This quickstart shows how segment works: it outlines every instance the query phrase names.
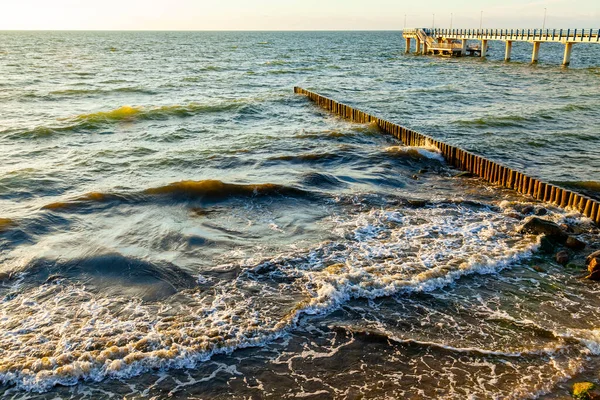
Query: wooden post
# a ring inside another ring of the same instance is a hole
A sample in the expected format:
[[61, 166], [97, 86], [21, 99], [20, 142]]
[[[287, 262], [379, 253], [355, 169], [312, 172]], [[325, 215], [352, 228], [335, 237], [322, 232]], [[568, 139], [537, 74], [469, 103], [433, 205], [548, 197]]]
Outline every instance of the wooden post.
[[415, 54], [420, 54], [421, 50], [421, 41], [419, 37], [418, 37], [414, 40], [416, 40], [416, 49]]
[[298, 87], [294, 87], [294, 92], [306, 96], [320, 106], [344, 118], [360, 123], [375, 122], [384, 131], [403, 141], [405, 145], [414, 146], [432, 145], [438, 148], [451, 166], [474, 173], [491, 183], [504, 186], [539, 200], [555, 204], [563, 208], [578, 210], [600, 226], [600, 203], [583, 195], [535, 179], [492, 161], [465, 151], [440, 141], [369, 114], [315, 93], [303, 89]]
[[405, 53], [407, 54], [410, 53], [411, 47], [411, 38], [406, 37], [408, 38], [404, 39], [406, 40], [406, 49]]

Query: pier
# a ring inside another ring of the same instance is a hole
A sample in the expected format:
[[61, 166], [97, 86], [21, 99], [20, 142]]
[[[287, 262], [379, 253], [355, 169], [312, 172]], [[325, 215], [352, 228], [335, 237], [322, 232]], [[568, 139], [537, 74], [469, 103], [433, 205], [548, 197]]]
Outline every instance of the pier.
[[[561, 43], [565, 46], [562, 64], [567, 67], [570, 63], [573, 44], [600, 44], [600, 30], [595, 29], [430, 29], [419, 28], [415, 29], [403, 29], [403, 36], [406, 42], [406, 53], [410, 53], [413, 39], [415, 43], [415, 54], [431, 54], [453, 56], [477, 55], [486, 58], [489, 41], [505, 41], [505, 61], [510, 61], [513, 41], [525, 42], [529, 42], [533, 44], [531, 63], [537, 63], [539, 59], [540, 48], [542, 43]], [[468, 46], [468, 40], [481, 42], [478, 46]]]
[[501, 164], [437, 140], [431, 137], [377, 117], [302, 88], [294, 86], [294, 92], [305, 96], [332, 113], [354, 122], [363, 123], [376, 123], [381, 130], [394, 136], [408, 146], [434, 146], [441, 152], [448, 164], [458, 169], [472, 173], [493, 184], [508, 188], [543, 202], [553, 204], [562, 208], [578, 211], [600, 225], [600, 202], [578, 193], [521, 173]]

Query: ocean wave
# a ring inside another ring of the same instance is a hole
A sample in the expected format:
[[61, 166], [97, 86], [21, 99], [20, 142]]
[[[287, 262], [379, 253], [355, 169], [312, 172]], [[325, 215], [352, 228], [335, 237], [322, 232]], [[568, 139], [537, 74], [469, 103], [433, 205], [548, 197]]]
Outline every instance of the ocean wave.
[[419, 147], [411, 146], [392, 146], [385, 148], [386, 152], [395, 156], [415, 158], [418, 159], [425, 159], [436, 160], [441, 162], [445, 162], [444, 158], [440, 151], [436, 147], [430, 146]]
[[7, 135], [14, 138], [41, 138], [67, 132], [79, 132], [92, 131], [103, 128], [107, 125], [116, 123], [133, 122], [142, 120], [162, 120], [174, 117], [182, 118], [205, 113], [216, 113], [228, 111], [241, 108], [246, 105], [241, 102], [232, 102], [233, 103], [210, 104], [212, 105], [205, 104], [191, 103], [187, 105], [172, 105], [151, 107], [133, 106], [124, 106], [108, 111], [101, 111], [93, 113], [81, 114], [74, 117], [58, 120], [64, 123], [62, 125], [48, 126], [40, 126], [27, 130], [18, 130], [10, 129], [0, 132], [0, 135]]
[[15, 221], [9, 218], [0, 218], [0, 233], [1, 233], [9, 229], [10, 229], [16, 225]]
[[30, 262], [16, 270], [10, 272], [10, 276], [15, 277], [21, 274], [27, 274], [27, 283], [22, 285], [39, 285], [45, 283], [54, 283], [60, 280], [69, 279], [86, 282], [86, 287], [96, 293], [101, 292], [105, 295], [110, 292], [119, 295], [127, 294], [145, 301], [158, 301], [174, 294], [181, 290], [188, 289], [196, 286], [196, 278], [175, 265], [164, 261], [159, 264], [132, 257], [127, 257], [117, 253], [102, 253], [97, 255], [89, 255], [83, 258], [77, 258], [65, 261], [41, 258]]
[[302, 183], [310, 187], [327, 188], [335, 188], [347, 185], [331, 174], [314, 172], [313, 172], [303, 174], [302, 179]]
[[[515, 221], [487, 208], [448, 206], [444, 207], [398, 210], [375, 210], [355, 215], [334, 217], [340, 241], [322, 243], [316, 247], [276, 256], [258, 263], [244, 262], [235, 267], [245, 270], [234, 279], [215, 283], [210, 290], [192, 289], [178, 292], [176, 306], [158, 302], [147, 302], [126, 296], [95, 294], [85, 287], [59, 280], [16, 291], [4, 300], [0, 322], [0, 347], [3, 351], [0, 367], [0, 381], [25, 390], [43, 392], [55, 385], [73, 385], [82, 380], [99, 381], [108, 378], [125, 378], [158, 368], [191, 368], [217, 354], [229, 353], [237, 349], [263, 345], [286, 334], [304, 316], [327, 314], [352, 299], [362, 298], [369, 299], [410, 292], [427, 292], [452, 284], [465, 275], [495, 273], [530, 255], [537, 245], [534, 236], [515, 241]], [[46, 328], [60, 325], [60, 330]]]
[[452, 123], [462, 126], [476, 126], [499, 127], [524, 127], [528, 123], [534, 121], [535, 119], [517, 115], [509, 115], [505, 116], [490, 116], [482, 117], [474, 119], [466, 120], [457, 120]]
[[269, 157], [267, 160], [272, 161], [286, 161], [294, 163], [310, 163], [327, 162], [336, 160], [341, 159], [346, 156], [343, 154], [331, 153], [327, 152], [325, 153], [307, 153], [296, 155], [285, 155]]
[[237, 196], [256, 196], [283, 195], [302, 196], [308, 194], [305, 191], [289, 186], [268, 183], [260, 184], [235, 184], [227, 183], [217, 180], [204, 180], [200, 181], [184, 181], [172, 183], [167, 185], [144, 190], [143, 194], [158, 195], [164, 195], [191, 198], [202, 198], [214, 200], [222, 199]]
[[122, 88], [108, 89], [68, 89], [53, 91], [48, 94], [54, 96], [71, 96], [94, 95], [98, 94], [119, 93], [127, 93], [150, 94], [156, 94], [156, 92], [148, 89], [136, 87], [120, 87]]
[[206, 180], [194, 181], [193, 180], [175, 182], [162, 186], [148, 188], [141, 191], [128, 193], [91, 192], [67, 200], [49, 203], [42, 207], [42, 209], [55, 211], [79, 209], [101, 204], [130, 203], [143, 203], [157, 197], [167, 198], [173, 200], [188, 200], [221, 201], [236, 197], [284, 196], [301, 197], [308, 197], [310, 193], [298, 188], [270, 183], [256, 184], [244, 184], [226, 183], [219, 180]]

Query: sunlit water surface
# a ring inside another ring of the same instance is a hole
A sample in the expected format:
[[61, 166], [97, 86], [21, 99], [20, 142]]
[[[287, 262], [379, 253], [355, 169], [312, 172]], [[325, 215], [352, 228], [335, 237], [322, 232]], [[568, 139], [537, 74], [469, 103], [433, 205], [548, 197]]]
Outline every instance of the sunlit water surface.
[[[561, 398], [575, 379], [597, 379], [600, 357], [600, 287], [580, 279], [584, 271], [581, 253], [566, 269], [538, 250], [538, 237], [517, 233], [522, 217], [543, 207], [511, 192], [463, 177], [446, 165], [436, 149], [409, 148], [372, 126], [350, 123], [332, 116], [291, 91], [294, 85], [305, 87], [550, 181], [570, 186], [599, 197], [600, 45], [575, 45], [572, 68], [560, 68], [562, 46], [544, 43], [539, 65], [529, 65], [530, 44], [515, 43], [512, 63], [502, 63], [503, 46], [493, 42], [488, 60], [438, 58], [406, 55], [398, 32], [245, 33], [93, 32], [0, 32], [0, 390], [6, 398], [295, 398]], [[593, 250], [599, 230], [578, 214], [547, 207], [547, 219], [569, 223]]]

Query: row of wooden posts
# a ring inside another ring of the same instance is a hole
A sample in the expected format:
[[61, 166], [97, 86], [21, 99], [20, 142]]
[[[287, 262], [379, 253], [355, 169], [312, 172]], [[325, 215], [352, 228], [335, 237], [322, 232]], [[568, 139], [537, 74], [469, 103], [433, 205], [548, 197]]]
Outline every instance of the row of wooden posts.
[[600, 202], [580, 194], [526, 175], [498, 163], [437, 140], [425, 135], [369, 114], [315, 93], [295, 86], [294, 92], [306, 96], [320, 106], [337, 115], [358, 123], [376, 123], [380, 129], [396, 137], [408, 146], [434, 146], [438, 148], [448, 163], [456, 168], [473, 173], [491, 183], [515, 190], [520, 193], [544, 202], [553, 204], [563, 208], [576, 210], [593, 220], [596, 224], [600, 225]]

